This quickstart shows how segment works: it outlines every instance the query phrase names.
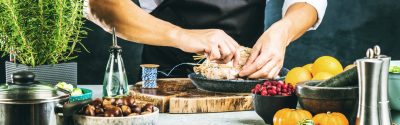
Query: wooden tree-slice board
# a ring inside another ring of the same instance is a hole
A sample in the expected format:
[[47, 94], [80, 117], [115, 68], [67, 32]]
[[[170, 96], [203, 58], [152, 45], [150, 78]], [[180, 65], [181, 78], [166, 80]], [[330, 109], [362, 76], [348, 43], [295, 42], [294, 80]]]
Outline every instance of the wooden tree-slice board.
[[153, 89], [145, 89], [141, 88], [141, 82], [138, 83], [130, 88], [132, 95], [139, 101], [151, 102], [160, 109], [160, 112], [179, 113], [196, 113], [219, 112], [236, 111], [253, 110], [253, 103], [251, 93], [223, 93], [209, 92], [196, 89], [196, 88], [189, 79], [185, 78], [170, 78], [168, 79], [159, 79], [157, 82], [159, 88]]

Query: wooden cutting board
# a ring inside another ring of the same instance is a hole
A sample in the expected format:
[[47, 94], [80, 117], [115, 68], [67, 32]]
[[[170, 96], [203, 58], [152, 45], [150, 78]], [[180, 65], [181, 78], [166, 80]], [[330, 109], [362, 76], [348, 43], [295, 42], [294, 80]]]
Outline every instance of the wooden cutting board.
[[200, 113], [217, 112], [240, 111], [249, 110], [253, 110], [253, 103], [251, 93], [223, 93], [209, 92], [196, 89], [196, 88], [188, 78], [170, 78], [166, 79], [157, 79], [158, 88], [154, 89], [145, 89], [141, 88], [142, 82], [139, 82], [130, 88], [131, 95], [134, 95], [137, 100], [140, 101], [151, 102], [159, 108], [160, 112], [179, 113]]

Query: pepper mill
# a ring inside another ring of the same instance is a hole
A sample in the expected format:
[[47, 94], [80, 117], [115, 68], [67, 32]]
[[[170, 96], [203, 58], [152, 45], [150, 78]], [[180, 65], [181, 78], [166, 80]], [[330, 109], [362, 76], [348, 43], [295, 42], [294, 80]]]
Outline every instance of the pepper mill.
[[358, 74], [359, 82], [359, 103], [357, 117], [356, 121], [356, 125], [379, 125], [378, 98], [378, 94], [379, 90], [378, 85], [380, 81], [379, 77], [380, 77], [381, 70], [383, 61], [375, 59], [360, 59], [356, 61], [357, 65]]
[[379, 46], [375, 46], [375, 49], [367, 49], [367, 58], [360, 59], [356, 60], [359, 80], [359, 104], [357, 116], [356, 125], [391, 125], [391, 121], [388, 97], [387, 88], [388, 72], [390, 57], [385, 56], [380, 54], [380, 50]]
[[389, 102], [388, 95], [388, 78], [389, 68], [391, 59], [392, 58], [385, 55], [380, 55], [380, 48], [379, 46], [375, 46], [374, 48], [374, 52], [375, 58], [376, 58], [383, 61], [382, 66], [380, 77], [379, 91], [379, 95], [378, 97], [379, 101], [378, 103], [379, 109], [379, 113], [380, 125], [391, 125], [391, 119]]

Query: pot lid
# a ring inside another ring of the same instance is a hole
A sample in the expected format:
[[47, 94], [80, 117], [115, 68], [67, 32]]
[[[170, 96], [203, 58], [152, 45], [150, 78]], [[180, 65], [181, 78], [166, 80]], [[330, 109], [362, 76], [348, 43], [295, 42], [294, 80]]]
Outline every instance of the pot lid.
[[1, 85], [0, 86], [0, 103], [21, 104], [26, 104], [43, 103], [47, 102], [63, 100], [67, 100], [69, 96], [69, 93], [57, 90], [53, 85], [49, 84], [40, 83], [36, 81], [34, 81], [35, 76], [32, 72], [24, 71], [20, 71], [22, 72], [17, 72], [12, 75], [12, 82]]

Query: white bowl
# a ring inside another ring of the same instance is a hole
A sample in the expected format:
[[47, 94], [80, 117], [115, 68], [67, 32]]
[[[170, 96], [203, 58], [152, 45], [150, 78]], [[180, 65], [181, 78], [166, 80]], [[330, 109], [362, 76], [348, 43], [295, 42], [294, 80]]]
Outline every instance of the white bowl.
[[154, 107], [154, 112], [149, 114], [133, 116], [115, 117], [104, 117], [88, 116], [76, 114], [74, 116], [74, 124], [77, 125], [155, 125], [157, 122], [159, 114], [159, 109], [156, 107]]

